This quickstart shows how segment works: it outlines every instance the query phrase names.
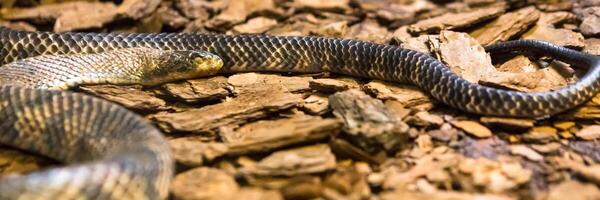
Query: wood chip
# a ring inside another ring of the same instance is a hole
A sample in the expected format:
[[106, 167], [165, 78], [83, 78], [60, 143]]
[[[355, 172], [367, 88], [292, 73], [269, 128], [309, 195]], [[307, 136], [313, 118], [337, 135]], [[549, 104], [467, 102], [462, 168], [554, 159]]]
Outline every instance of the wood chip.
[[391, 33], [384, 27], [380, 26], [376, 21], [367, 21], [354, 25], [349, 28], [348, 32], [345, 37], [352, 38], [360, 40], [383, 44], [387, 43], [391, 37]]
[[555, 128], [548, 126], [538, 126], [540, 127], [535, 127], [528, 132], [522, 136], [524, 140], [539, 143], [547, 143], [551, 141], [557, 140], [558, 138], [557, 132], [558, 132]]
[[355, 79], [351, 78], [334, 78], [336, 79], [328, 78], [318, 78], [320, 79], [315, 79], [310, 81], [309, 84], [310, 88], [317, 91], [325, 93], [332, 93], [346, 90], [351, 89], [359, 88], [360, 86], [358, 82]]
[[440, 34], [440, 46], [436, 47], [434, 51], [440, 60], [447, 64], [450, 69], [455, 73], [459, 75], [463, 78], [473, 83], [477, 83], [481, 78], [496, 72], [495, 68], [492, 64], [490, 56], [485, 51], [482, 46], [478, 44], [478, 42], [467, 34], [449, 31], [442, 31]]
[[556, 185], [550, 188], [547, 199], [550, 200], [561, 200], [566, 199], [579, 200], [594, 199], [600, 196], [600, 191], [597, 187], [592, 184], [581, 183], [573, 180], [569, 180]]
[[427, 200], [431, 199], [444, 200], [455, 200], [459, 199], [464, 200], [516, 200], [516, 198], [511, 197], [502, 195], [488, 194], [466, 193], [462, 192], [444, 191], [440, 191], [424, 193], [411, 191], [400, 190], [396, 190], [393, 192], [385, 192], [381, 195], [381, 199], [384, 200], [410, 199], [413, 200]]
[[275, 4], [273, 0], [237, 0], [235, 1], [228, 1], [227, 5], [221, 13], [214, 17], [209, 20], [206, 25], [208, 27], [217, 29], [221, 28], [222, 29], [245, 21], [247, 17], [251, 14], [261, 11], [269, 10], [275, 8]]
[[[168, 132], [180, 131], [181, 132], [208, 132], [222, 126], [242, 124], [247, 121], [252, 120], [259, 119], [279, 110], [284, 110], [300, 104], [303, 100], [300, 95], [293, 94], [285, 92], [283, 88], [265, 88], [262, 90], [258, 90], [241, 94], [237, 97], [223, 103], [207, 106], [200, 108], [187, 110], [177, 113], [160, 113], [149, 116], [163, 129]], [[262, 98], [268, 96], [270, 98]]]
[[502, 14], [505, 10], [504, 6], [494, 6], [489, 8], [479, 9], [475, 9], [471, 11], [456, 13], [449, 13], [436, 17], [424, 20], [422, 20], [415, 24], [409, 26], [408, 31], [414, 34], [418, 33], [427, 32], [437, 32], [443, 30], [452, 30], [467, 27], [477, 23], [483, 21], [494, 18]]
[[524, 145], [511, 145], [511, 153], [513, 154], [522, 156], [532, 161], [543, 161], [544, 159], [544, 157], [532, 149]]
[[483, 158], [475, 159], [468, 158], [461, 161], [458, 167], [461, 172], [471, 175], [475, 185], [483, 187], [487, 190], [493, 192], [498, 192], [507, 191], [529, 181], [532, 176], [532, 171], [524, 168], [518, 161], [512, 160], [508, 160], [501, 162], [494, 161]]
[[321, 144], [317, 145], [309, 146], [275, 152], [260, 161], [254, 165], [243, 169], [243, 172], [248, 174], [266, 176], [290, 176], [302, 174], [324, 172], [335, 168], [336, 164], [336, 159], [328, 145]]
[[244, 33], [253, 34], [257, 34], [266, 32], [277, 24], [277, 20], [264, 17], [257, 17], [249, 20], [244, 24], [237, 25], [232, 28], [234, 34]]
[[582, 16], [583, 20], [579, 26], [579, 28], [584, 35], [589, 36], [596, 36], [600, 34], [600, 6], [596, 7], [591, 7], [587, 8], [582, 11]]
[[347, 10], [351, 7], [349, 7], [350, 0], [294, 0], [293, 2], [293, 6], [299, 9], [321, 10], [332, 11], [340, 11]]
[[335, 116], [344, 121], [344, 130], [349, 133], [355, 135], [362, 135], [368, 137], [374, 137], [380, 135], [403, 130], [396, 130], [398, 121], [393, 113], [387, 109], [381, 100], [375, 99], [358, 90], [347, 90], [347, 91], [335, 93], [329, 97], [329, 102]]
[[204, 79], [200, 79], [188, 80], [183, 82], [177, 83], [168, 83], [161, 86], [167, 94], [179, 99], [185, 102], [190, 103], [204, 102], [209, 101], [222, 99], [229, 95], [229, 91], [227, 89], [227, 78], [220, 76]]
[[589, 38], [584, 41], [585, 44], [585, 48], [583, 50], [584, 52], [589, 53], [595, 55], [599, 55], [600, 57], [600, 39], [596, 38]]
[[507, 13], [499, 17], [492, 22], [487, 24], [471, 33], [471, 34], [481, 45], [486, 46], [493, 43], [506, 41], [515, 36], [519, 34], [524, 32], [538, 20], [540, 16], [540, 12], [534, 7], [526, 7], [513, 12]]
[[450, 123], [456, 127], [461, 129], [470, 134], [479, 138], [486, 138], [492, 136], [492, 132], [486, 127], [482, 125], [475, 121], [472, 121], [463, 120], [459, 121], [451, 121]]
[[536, 26], [527, 32], [523, 34], [523, 39], [531, 39], [542, 40], [546, 41], [562, 46], [580, 49], [585, 46], [584, 39], [583, 35], [574, 31], [566, 29], [560, 29], [544, 26]]
[[247, 124], [232, 132], [224, 133], [220, 135], [228, 147], [228, 154], [243, 154], [268, 151], [278, 148], [280, 148], [294, 144], [320, 140], [338, 133], [342, 127], [342, 123], [334, 119], [324, 119], [320, 117], [303, 115], [297, 115], [290, 118], [265, 121], [260, 121], [253, 123]]
[[138, 85], [125, 86], [103, 85], [92, 85], [88, 86], [83, 86], [79, 87], [80, 90], [85, 92], [119, 104], [127, 108], [145, 112], [154, 111], [152, 112], [169, 109], [168, 108], [165, 101], [157, 97], [153, 94], [149, 92], [142, 91], [142, 86]]
[[181, 173], [176, 176], [171, 184], [171, 193], [175, 199], [235, 199], [239, 187], [233, 177], [222, 171], [214, 168], [200, 167]]
[[228, 78], [227, 82], [234, 87], [235, 93], [243, 93], [247, 91], [251, 92], [255, 90], [260, 90], [261, 88], [280, 87], [284, 87], [287, 91], [292, 92], [310, 91], [309, 83], [312, 79], [312, 77], [300, 77], [296, 76], [292, 77], [272, 74], [246, 73], [241, 73], [233, 75]]
[[488, 117], [485, 116], [480, 118], [480, 121], [485, 124], [489, 126], [500, 128], [506, 130], [510, 130], [523, 131], [531, 128], [534, 127], [535, 120], [528, 119], [514, 118]]
[[204, 161], [210, 161], [221, 156], [225, 155], [228, 151], [227, 145], [221, 143], [209, 142], [203, 142], [192, 137], [182, 137], [174, 139], [168, 141], [174, 156], [175, 160], [179, 163], [192, 167], [196, 166], [200, 166], [206, 162]]
[[317, 94], [313, 94], [306, 98], [303, 103], [302, 106], [303, 111], [314, 115], [321, 115], [329, 111], [329, 101], [328, 96]]
[[591, 126], [586, 126], [584, 127], [579, 131], [575, 133], [576, 136], [582, 139], [587, 140], [594, 140], [600, 138], [600, 125], [589, 125]]
[[427, 94], [418, 88], [414, 86], [404, 85], [376, 80], [374, 80], [365, 85], [364, 86], [365, 91], [376, 96], [376, 98], [384, 100], [395, 100], [404, 105], [405, 107], [417, 109], [428, 110], [428, 108], [432, 107], [432, 103], [433, 99]]

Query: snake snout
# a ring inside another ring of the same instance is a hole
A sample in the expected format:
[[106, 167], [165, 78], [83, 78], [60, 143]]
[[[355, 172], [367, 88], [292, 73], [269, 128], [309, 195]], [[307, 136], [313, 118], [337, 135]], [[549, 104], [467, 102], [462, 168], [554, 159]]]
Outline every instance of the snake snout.
[[189, 58], [191, 58], [193, 62], [198, 76], [207, 76], [216, 74], [221, 68], [223, 65], [223, 60], [218, 56], [214, 54], [204, 51], [190, 51], [189, 55]]

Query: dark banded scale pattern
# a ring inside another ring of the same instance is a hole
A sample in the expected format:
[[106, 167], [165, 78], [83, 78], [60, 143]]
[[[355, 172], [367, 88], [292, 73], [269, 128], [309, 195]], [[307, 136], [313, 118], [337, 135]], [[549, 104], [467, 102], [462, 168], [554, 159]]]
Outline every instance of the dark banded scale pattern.
[[[274, 36], [251, 35], [165, 34], [69, 33], [25, 32], [0, 28], [0, 62], [4, 64], [25, 58], [41, 55], [106, 52], [110, 50], [137, 47], [167, 50], [201, 50], [213, 53], [222, 58], [224, 65], [221, 71], [227, 73], [254, 71], [299, 72], [305, 73], [326, 71], [354, 76], [414, 84], [444, 103], [467, 112], [488, 115], [518, 117], [540, 117], [559, 113], [585, 102], [599, 91], [600, 58], [540, 41], [525, 40], [502, 43], [485, 48], [491, 52], [498, 53], [530, 51], [557, 58], [572, 64], [590, 67], [589, 72], [577, 83], [556, 91], [533, 93], [524, 93], [491, 88], [470, 83], [453, 73], [442, 63], [430, 56], [414, 51], [396, 47], [352, 40], [303, 36], [278, 37]], [[1, 142], [37, 152], [47, 152], [51, 157], [69, 162], [99, 160], [93, 162], [21, 176], [3, 178], [0, 182], [0, 199], [40, 195], [41, 199], [76, 197], [133, 199], [166, 197], [171, 169], [152, 165], [140, 165], [136, 163], [157, 163], [163, 166], [172, 162], [165, 143], [157, 140], [161, 135], [156, 129], [143, 124], [143, 120], [119, 107], [104, 101], [78, 94], [0, 86], [0, 128], [9, 132], [0, 136]], [[100, 126], [112, 131], [97, 131]], [[145, 145], [134, 145], [129, 142], [143, 143]], [[65, 151], [66, 147], [78, 151]], [[108, 138], [118, 139], [107, 143]], [[24, 135], [25, 130], [33, 134]], [[105, 152], [109, 156], [99, 156]], [[132, 152], [123, 154], [113, 152]]]
[[468, 112], [486, 115], [516, 117], [543, 117], [562, 112], [583, 103], [598, 92], [598, 73], [600, 62], [598, 57], [540, 41], [526, 40], [515, 41], [494, 45], [486, 48], [492, 52], [513, 51], [531, 51], [558, 58], [572, 64], [587, 66], [591, 71], [578, 83], [556, 91], [533, 93], [516, 92], [482, 86], [467, 81], [453, 73], [442, 63], [430, 56], [414, 51], [397, 47], [353, 40], [304, 36], [292, 36], [284, 37], [257, 35], [224, 35], [169, 33], [151, 34], [81, 33], [22, 32], [0, 29], [0, 38], [2, 63], [7, 63], [22, 58], [45, 54], [91, 53], [127, 47], [146, 47], [173, 50], [184, 50], [191, 49], [208, 51], [221, 57], [224, 61], [223, 72], [265, 71], [288, 72], [301, 72], [306, 73], [327, 71], [354, 76], [414, 84], [427, 91], [435, 98], [446, 104]]

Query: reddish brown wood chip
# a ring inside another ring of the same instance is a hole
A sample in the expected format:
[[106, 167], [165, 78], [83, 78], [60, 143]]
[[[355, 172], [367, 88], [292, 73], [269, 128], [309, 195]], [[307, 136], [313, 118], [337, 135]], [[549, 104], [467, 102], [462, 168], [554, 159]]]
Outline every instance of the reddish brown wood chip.
[[451, 30], [470, 26], [479, 22], [494, 18], [500, 15], [505, 11], [504, 6], [492, 6], [492, 7], [481, 9], [475, 9], [471, 11], [455, 13], [449, 13], [436, 17], [420, 21], [415, 24], [409, 26], [408, 30], [412, 33], [432, 32], [436, 32], [442, 30]]
[[507, 13], [494, 20], [493, 22], [487, 24], [483, 27], [471, 33], [472, 36], [477, 39], [480, 44], [484, 46], [498, 42], [506, 41], [514, 36], [524, 32], [538, 20], [540, 16], [540, 12], [534, 7], [527, 7], [513, 12]]

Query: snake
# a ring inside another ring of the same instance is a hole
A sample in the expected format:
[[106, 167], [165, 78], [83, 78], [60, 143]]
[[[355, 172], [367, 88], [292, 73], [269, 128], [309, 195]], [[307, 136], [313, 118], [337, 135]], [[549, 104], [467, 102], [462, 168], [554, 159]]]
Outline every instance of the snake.
[[[533, 118], [556, 115], [584, 103], [599, 91], [600, 57], [537, 40], [516, 40], [489, 45], [484, 49], [490, 53], [534, 53], [551, 57], [573, 65], [588, 68], [588, 72], [575, 83], [553, 91], [527, 93], [489, 87], [469, 82], [453, 72], [442, 62], [427, 54], [393, 45], [386, 45], [356, 40], [313, 36], [234, 35], [201, 33], [106, 33], [66, 32], [62, 33], [19, 31], [0, 27], [0, 75], [0, 81], [4, 82], [0, 90], [0, 128], [6, 131], [0, 135], [0, 143], [36, 152], [74, 164], [25, 175], [10, 176], [0, 179], [0, 198], [47, 199], [68, 197], [98, 199], [162, 199], [168, 196], [168, 185], [174, 170], [168, 146], [158, 130], [138, 116], [117, 105], [93, 97], [61, 90], [84, 84], [114, 83], [119, 84], [139, 83], [149, 85], [193, 77], [190, 73], [206, 74], [216, 70], [220, 73], [261, 72], [332, 73], [415, 85], [442, 103], [469, 113], [492, 116]], [[210, 65], [219, 65], [210, 69], [192, 70], [187, 67], [177, 68], [187, 62], [205, 68]], [[157, 67], [160, 62], [167, 67]], [[132, 63], [138, 63], [137, 67], [131, 67]], [[167, 62], [151, 61], [159, 59]]]

